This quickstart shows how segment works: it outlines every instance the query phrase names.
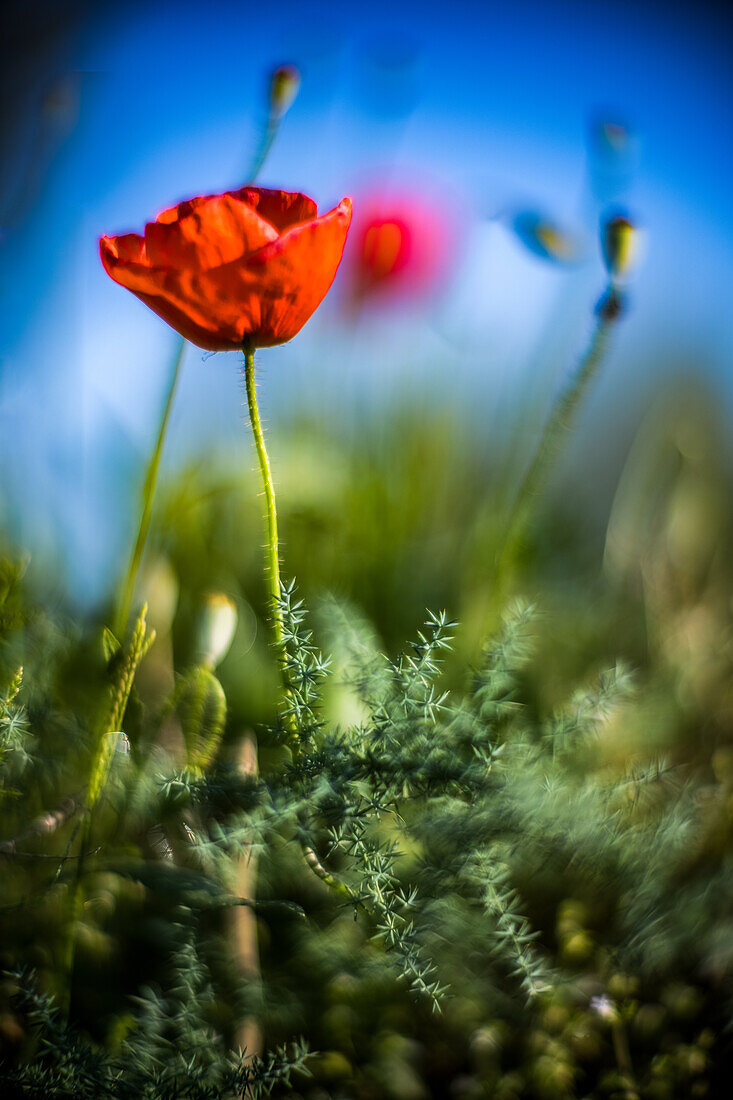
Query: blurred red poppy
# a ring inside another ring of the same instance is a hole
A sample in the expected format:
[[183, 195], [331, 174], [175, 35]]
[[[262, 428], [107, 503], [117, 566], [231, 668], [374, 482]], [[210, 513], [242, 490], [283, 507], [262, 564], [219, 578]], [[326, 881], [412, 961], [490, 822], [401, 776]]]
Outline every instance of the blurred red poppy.
[[351, 218], [351, 200], [347, 198], [328, 214], [318, 217], [316, 204], [303, 194], [248, 187], [218, 195], [193, 198], [165, 211], [145, 227], [144, 236], [132, 233], [100, 240], [101, 259], [110, 277], [130, 290], [178, 332], [202, 348], [213, 351], [278, 345], [291, 339], [302, 328], [328, 292], [340, 262]]
[[410, 196], [383, 195], [365, 199], [360, 205], [360, 215], [351, 256], [355, 293], [358, 300], [376, 289], [397, 297], [424, 291], [434, 283], [443, 269], [447, 258], [449, 231], [444, 218], [434, 207], [419, 198]]

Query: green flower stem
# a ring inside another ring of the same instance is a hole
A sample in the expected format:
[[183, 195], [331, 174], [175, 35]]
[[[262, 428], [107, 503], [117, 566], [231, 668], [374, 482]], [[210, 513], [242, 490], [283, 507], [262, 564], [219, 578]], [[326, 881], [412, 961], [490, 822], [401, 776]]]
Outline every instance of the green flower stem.
[[186, 341], [181, 338], [174, 362], [166, 400], [155, 446], [149, 461], [142, 489], [141, 498], [142, 509], [137, 537], [132, 551], [123, 588], [114, 619], [113, 633], [120, 642], [124, 641], [131, 609], [137, 575], [145, 546], [150, 525], [154, 496], [161, 458], [174, 399], [180, 375], [186, 345]]
[[284, 654], [283, 627], [279, 604], [280, 596], [280, 573], [276, 502], [272, 476], [258, 409], [255, 378], [254, 351], [245, 347], [244, 354], [244, 374], [249, 415], [264, 489], [267, 536], [266, 557], [266, 574], [268, 585], [268, 600], [272, 617], [273, 639], [281, 661]]
[[267, 125], [263, 132], [259, 147], [256, 153], [247, 178], [250, 183], [254, 183], [262, 168], [269, 154], [275, 139], [279, 125], [279, 118], [271, 113], [268, 117]]
[[601, 364], [607, 348], [609, 335], [615, 317], [601, 310], [589, 346], [564, 389], [559, 394], [552, 408], [533, 458], [522, 482], [508, 521], [503, 541], [497, 554], [495, 572], [495, 589], [500, 591], [505, 575], [522, 543], [532, 518], [533, 506], [545, 486], [562, 447], [563, 441], [573, 426], [575, 414]]
[[76, 946], [76, 932], [83, 905], [83, 879], [86, 858], [91, 848], [93, 812], [104, 790], [111, 766], [116, 744], [114, 739], [120, 731], [132, 688], [134, 678], [140, 663], [154, 640], [154, 631], [148, 631], [146, 624], [147, 605], [142, 609], [132, 634], [129, 648], [121, 652], [114, 680], [110, 686], [107, 704], [97, 726], [96, 741], [87, 788], [81, 827], [81, 839], [76, 869], [70, 888], [69, 920], [64, 952], [61, 993], [59, 999], [61, 1010], [68, 1017], [70, 1007]]
[[[280, 602], [280, 570], [276, 504], [274, 486], [257, 404], [254, 358], [254, 350], [244, 347], [244, 374], [249, 415], [264, 489], [267, 537], [266, 556], [269, 604], [271, 608], [273, 638], [282, 672], [286, 698], [291, 694], [285, 662], [286, 656]], [[306, 864], [319, 879], [345, 901], [354, 903], [355, 899], [349, 888], [325, 868], [312, 847], [303, 842], [301, 846]], [[295, 758], [298, 754], [297, 730], [294, 718], [291, 714], [289, 721], [291, 745]]]

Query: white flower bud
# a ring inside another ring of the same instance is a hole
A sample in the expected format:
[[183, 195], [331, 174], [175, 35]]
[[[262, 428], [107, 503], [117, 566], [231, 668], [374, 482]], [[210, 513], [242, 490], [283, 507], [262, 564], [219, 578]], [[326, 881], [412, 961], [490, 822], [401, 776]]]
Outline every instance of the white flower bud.
[[207, 595], [198, 631], [198, 655], [201, 663], [212, 669], [216, 668], [225, 657], [231, 645], [237, 626], [238, 619], [237, 606], [231, 598], [223, 593], [217, 592]]

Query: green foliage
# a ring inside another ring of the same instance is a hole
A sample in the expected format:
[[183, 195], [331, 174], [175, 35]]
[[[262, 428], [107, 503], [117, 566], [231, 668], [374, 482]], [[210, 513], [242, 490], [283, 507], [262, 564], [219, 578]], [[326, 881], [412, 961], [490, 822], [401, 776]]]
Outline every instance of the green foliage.
[[5, 1077], [6, 1087], [28, 1097], [108, 1097], [112, 1100], [210, 1100], [231, 1094], [258, 1097], [269, 1095], [275, 1085], [288, 1084], [294, 1072], [305, 1073], [306, 1047], [298, 1043], [273, 1050], [263, 1059], [223, 1051], [205, 1017], [213, 998], [206, 971], [191, 944], [186, 944], [171, 958], [174, 978], [167, 998], [148, 987], [136, 1001], [136, 1013], [117, 1052], [100, 1051], [61, 1020], [51, 998], [35, 991], [34, 975], [20, 972], [6, 976], [17, 986], [13, 1004], [42, 1043], [32, 1063], [9, 1071]]
[[13, 776], [19, 776], [30, 761], [29, 749], [30, 735], [25, 709], [14, 701], [22, 686], [23, 670], [21, 666], [10, 681], [0, 701], [0, 765], [3, 769], [0, 790], [0, 800], [13, 794]]
[[[551, 509], [524, 561], [523, 586], [538, 606], [510, 598], [501, 623], [482, 647], [468, 645], [475, 632], [432, 613], [405, 652], [392, 643], [423, 598], [467, 611], [487, 603], [479, 567], [500, 540], [489, 531], [490, 505], [465, 470], [481, 466], [462, 440], [453, 467], [427, 486], [416, 475], [422, 457], [430, 470], [424, 423], [410, 436], [403, 421], [386, 454], [401, 454], [395, 491], [411, 519], [389, 504], [375, 464], [307, 503], [284, 494], [282, 514], [289, 559], [303, 565], [309, 615], [291, 585], [280, 594], [286, 645], [280, 666], [266, 643], [267, 606], [256, 578], [259, 516], [226, 485], [189, 479], [170, 487], [156, 544], [174, 565], [181, 596], [173, 623], [165, 622], [151, 581], [148, 618], [158, 637], [147, 653], [145, 618], [122, 647], [97, 622], [74, 624], [46, 610], [47, 599], [9, 565], [2, 614], [0, 768], [0, 1051], [3, 1096], [222, 1097], [230, 1094], [354, 1098], [464, 1095], [514, 1097], [714, 1095], [731, 1062], [724, 1035], [731, 1016], [733, 735], [730, 717], [730, 532], [721, 519], [688, 522], [689, 484], [728, 485], [700, 443], [670, 465], [652, 515], [615, 501], [604, 575], [584, 564], [582, 534]], [[237, 597], [240, 627], [216, 673], [195, 663], [199, 596], [217, 584]], [[339, 597], [320, 598], [317, 566], [333, 516], [341, 508]], [[238, 915], [250, 918], [258, 936], [261, 974], [244, 965], [233, 931]], [[264, 1034], [264, 1053], [239, 1056], [241, 1028], [254, 1019]], [[464, 490], [455, 515], [480, 517], [469, 531], [445, 522], [449, 484]], [[71, 929], [76, 943], [70, 1010], [62, 1012], [65, 950]], [[257, 768], [242, 766], [240, 747], [253, 730], [259, 745]], [[383, 505], [390, 536], [382, 553], [369, 534]], [[79, 874], [84, 902], [72, 920], [70, 896]], [[630, 466], [621, 482], [630, 502], [636, 474]], [[442, 503], [427, 523], [432, 489]]]
[[172, 704], [180, 722], [186, 750], [186, 762], [189, 769], [201, 770], [212, 764], [219, 748], [224, 731], [226, 719], [226, 699], [221, 685], [210, 669], [203, 666], [196, 666], [183, 675]]

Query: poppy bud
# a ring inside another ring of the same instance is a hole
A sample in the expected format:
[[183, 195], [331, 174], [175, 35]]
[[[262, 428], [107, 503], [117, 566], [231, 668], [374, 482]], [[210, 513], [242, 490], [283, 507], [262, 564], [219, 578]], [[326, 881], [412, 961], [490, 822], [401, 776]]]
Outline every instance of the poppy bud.
[[636, 256], [637, 248], [637, 229], [627, 218], [621, 215], [617, 215], [605, 221], [602, 227], [601, 241], [603, 256], [611, 280], [622, 278], [630, 271]]
[[600, 116], [591, 121], [590, 136], [590, 152], [595, 162], [602, 161], [608, 167], [613, 162], [620, 162], [632, 155], [637, 144], [637, 137], [626, 121], [614, 117]]
[[199, 666], [190, 670], [179, 683], [175, 707], [180, 722], [186, 749], [186, 761], [189, 768], [197, 770], [207, 768], [215, 758], [224, 732], [226, 720], [226, 700], [221, 685], [209, 668]]
[[224, 593], [210, 593], [207, 597], [198, 632], [198, 651], [202, 664], [212, 669], [217, 667], [226, 655], [230, 647], [236, 630], [238, 617], [236, 603]]
[[550, 220], [532, 211], [523, 211], [514, 216], [513, 225], [515, 233], [524, 246], [535, 255], [543, 259], [559, 264], [570, 264], [579, 259], [581, 250], [578, 240], [569, 233]]
[[280, 119], [286, 114], [295, 100], [299, 91], [301, 80], [300, 72], [295, 66], [286, 64], [275, 69], [272, 74], [270, 84], [270, 111], [273, 118]]

